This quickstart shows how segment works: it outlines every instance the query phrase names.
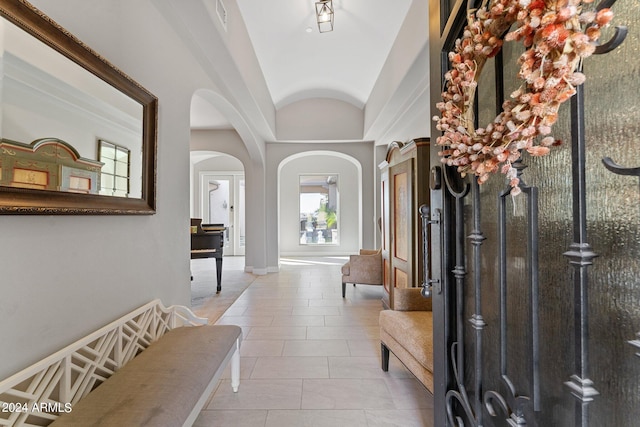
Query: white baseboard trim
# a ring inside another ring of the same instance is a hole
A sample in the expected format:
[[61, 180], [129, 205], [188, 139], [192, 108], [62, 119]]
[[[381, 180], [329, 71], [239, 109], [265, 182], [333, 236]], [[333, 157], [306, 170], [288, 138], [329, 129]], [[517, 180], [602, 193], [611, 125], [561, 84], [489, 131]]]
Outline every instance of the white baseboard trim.
[[300, 258], [309, 257], [347, 257], [351, 255], [357, 254], [359, 250], [355, 250], [350, 252], [337, 252], [329, 254], [328, 253], [316, 252], [300, 253], [302, 252], [292, 252], [290, 253], [286, 252], [279, 255], [282, 257]]
[[269, 273], [268, 268], [255, 268], [251, 266], [245, 266], [244, 270], [245, 272], [257, 275], [265, 275]]
[[276, 266], [271, 266], [267, 267], [268, 274], [269, 273], [278, 273], [280, 270], [280, 265]]

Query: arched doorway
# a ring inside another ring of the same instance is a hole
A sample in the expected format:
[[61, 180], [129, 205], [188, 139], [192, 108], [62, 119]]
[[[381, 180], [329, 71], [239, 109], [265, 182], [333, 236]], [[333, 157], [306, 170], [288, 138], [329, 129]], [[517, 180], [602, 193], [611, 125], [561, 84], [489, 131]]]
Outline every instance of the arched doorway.
[[245, 255], [246, 232], [245, 221], [246, 216], [245, 201], [245, 183], [244, 166], [238, 159], [225, 154], [214, 152], [192, 151], [191, 155], [193, 174], [191, 189], [193, 200], [192, 216], [202, 218], [203, 223], [224, 225], [227, 229], [225, 236], [224, 254], [230, 256]]
[[[190, 146], [191, 151], [211, 157], [212, 152], [219, 158], [234, 159], [236, 166], [230, 167], [228, 163], [223, 167], [211, 167], [207, 171], [230, 173], [234, 176], [244, 174], [244, 178], [233, 184], [236, 194], [247, 194], [243, 199], [241, 213], [236, 213], [235, 225], [241, 222], [247, 227], [235, 227], [239, 235], [234, 253], [245, 253], [245, 271], [257, 274], [266, 274], [266, 242], [265, 195], [265, 178], [264, 141], [252, 133], [244, 119], [229, 101], [214, 91], [207, 89], [200, 89], [194, 92], [192, 100], [192, 120]], [[191, 213], [201, 215], [202, 195], [199, 190], [191, 192]], [[194, 165], [198, 163], [194, 161], [192, 153], [191, 180], [191, 188], [201, 187], [201, 179], [195, 171]], [[237, 202], [234, 206], [235, 213], [239, 211]]]
[[[279, 165], [277, 174], [278, 186], [278, 199], [279, 249], [280, 255], [288, 256], [299, 255], [344, 255], [356, 252], [362, 245], [362, 168], [359, 161], [351, 156], [338, 152], [321, 150], [296, 153], [282, 160]], [[318, 199], [317, 208], [307, 208], [305, 200], [314, 195]], [[337, 226], [332, 225], [334, 218]]]

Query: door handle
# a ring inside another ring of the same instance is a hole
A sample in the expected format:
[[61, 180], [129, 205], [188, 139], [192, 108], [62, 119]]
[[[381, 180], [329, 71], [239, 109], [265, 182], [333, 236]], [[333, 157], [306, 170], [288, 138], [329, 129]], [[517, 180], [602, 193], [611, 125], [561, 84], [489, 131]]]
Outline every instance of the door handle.
[[[439, 224], [439, 219], [430, 220], [430, 207], [426, 205], [421, 205], [419, 209], [422, 221], [423, 258], [423, 280], [421, 293], [424, 298], [428, 298], [432, 297], [432, 292], [433, 284], [440, 284], [440, 279], [433, 279], [430, 277], [431, 271], [430, 265], [429, 234], [429, 227], [433, 224]], [[439, 218], [439, 210], [436, 210], [436, 214]], [[442, 292], [438, 287], [438, 293]]]

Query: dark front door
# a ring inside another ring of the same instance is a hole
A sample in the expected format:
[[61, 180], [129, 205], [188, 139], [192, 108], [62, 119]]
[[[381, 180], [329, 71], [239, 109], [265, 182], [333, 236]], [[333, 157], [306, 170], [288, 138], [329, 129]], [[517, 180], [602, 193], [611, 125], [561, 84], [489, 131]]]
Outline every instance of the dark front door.
[[[571, 1], [586, 8], [611, 7], [615, 14], [612, 27], [602, 30], [601, 47], [582, 63], [587, 80], [560, 109], [551, 134], [563, 143], [539, 158], [524, 153], [521, 161], [513, 164], [522, 192], [517, 196], [500, 170], [481, 185], [473, 175], [462, 178], [454, 167], [432, 167], [430, 272], [434, 302], [435, 426], [637, 426], [640, 419], [640, 295], [640, 61], [637, 50], [640, 45], [640, 4], [635, 0], [610, 0], [602, 4]], [[449, 65], [447, 57], [466, 24], [467, 7], [479, 7], [480, 1], [430, 0], [431, 94], [434, 115]], [[479, 79], [475, 110], [475, 128], [487, 126], [502, 109], [502, 103], [521, 83], [517, 76], [522, 65], [517, 62], [524, 49], [522, 42], [505, 42], [500, 54], [488, 60]], [[433, 143], [431, 165], [441, 164], [438, 152], [444, 148]], [[628, 35], [621, 28], [616, 37], [615, 26], [628, 26]], [[442, 133], [433, 126], [432, 142]]]

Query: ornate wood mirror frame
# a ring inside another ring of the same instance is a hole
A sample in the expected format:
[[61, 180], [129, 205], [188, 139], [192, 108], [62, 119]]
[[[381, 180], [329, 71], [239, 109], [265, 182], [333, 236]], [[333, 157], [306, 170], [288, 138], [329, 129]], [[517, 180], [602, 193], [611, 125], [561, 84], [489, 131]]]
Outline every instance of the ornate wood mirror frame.
[[[141, 172], [141, 189], [138, 194], [127, 197], [121, 197], [96, 194], [82, 194], [66, 190], [21, 188], [10, 185], [0, 185], [0, 214], [155, 214], [156, 160], [157, 113], [157, 98], [76, 38], [36, 8], [24, 0], [0, 0], [0, 16], [23, 30], [28, 34], [61, 54], [141, 106], [142, 115], [141, 120], [142, 147], [141, 158], [142, 163], [137, 167]], [[33, 141], [19, 141], [26, 146]], [[72, 146], [74, 141], [65, 141]]]

